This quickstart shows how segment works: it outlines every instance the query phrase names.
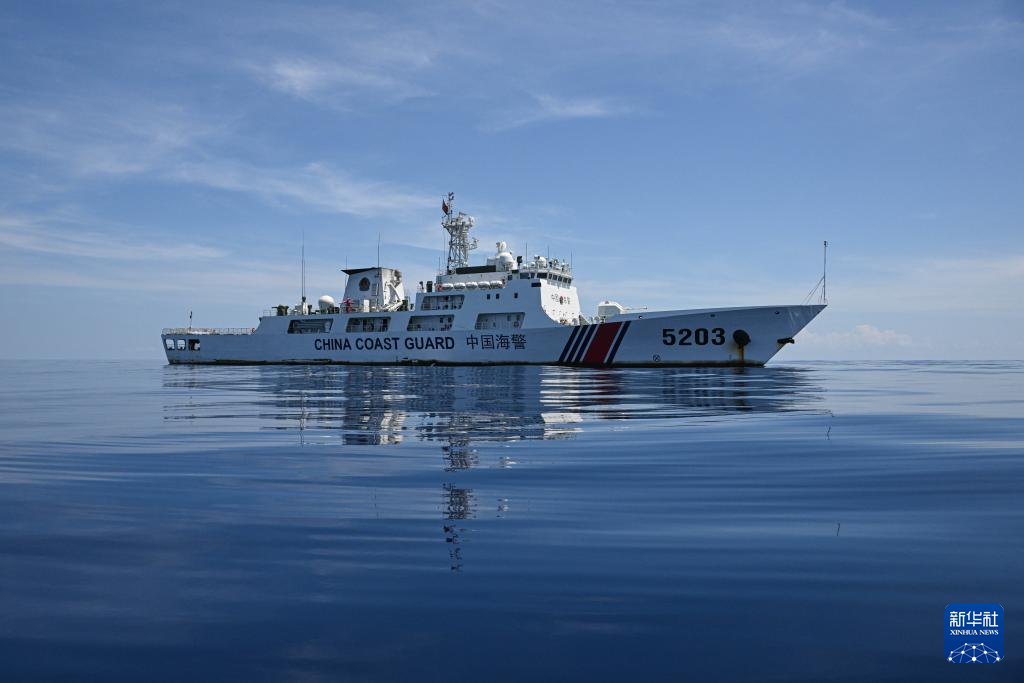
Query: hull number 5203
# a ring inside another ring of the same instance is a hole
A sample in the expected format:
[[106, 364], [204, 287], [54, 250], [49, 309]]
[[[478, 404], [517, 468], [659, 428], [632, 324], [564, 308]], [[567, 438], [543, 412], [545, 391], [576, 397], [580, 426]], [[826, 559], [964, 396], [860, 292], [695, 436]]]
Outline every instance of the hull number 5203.
[[670, 346], [705, 345], [709, 343], [716, 345], [721, 345], [725, 343], [725, 330], [721, 328], [714, 328], [709, 331], [707, 328], [683, 328], [675, 330], [666, 328], [662, 330], [662, 344]]

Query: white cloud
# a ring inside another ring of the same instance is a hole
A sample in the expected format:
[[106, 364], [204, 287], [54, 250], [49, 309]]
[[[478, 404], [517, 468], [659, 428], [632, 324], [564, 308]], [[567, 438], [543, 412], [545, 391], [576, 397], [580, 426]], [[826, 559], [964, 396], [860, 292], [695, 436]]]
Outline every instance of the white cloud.
[[19, 216], [0, 215], [0, 244], [18, 250], [75, 257], [117, 260], [158, 260], [211, 259], [225, 256], [226, 252], [217, 248], [187, 243], [156, 244], [127, 240], [121, 233], [117, 235], [55, 225], [42, 219]]
[[838, 305], [850, 310], [865, 312], [925, 312], [946, 311], [997, 312], [1020, 317], [1019, 293], [1024, 289], [1024, 255], [1011, 254], [957, 259], [941, 258], [920, 258], [897, 262], [883, 262], [871, 261], [859, 263], [839, 261], [842, 274], [840, 281], [830, 284], [831, 299]]
[[434, 95], [437, 79], [432, 74], [441, 57], [467, 53], [464, 41], [439, 38], [441, 19], [434, 13], [353, 10], [340, 5], [313, 6], [292, 4], [287, 7], [265, 6], [247, 17], [227, 16], [214, 9], [206, 20], [216, 25], [227, 25], [233, 37], [220, 61], [230, 69], [237, 69], [272, 89], [303, 100], [342, 109], [360, 109]]
[[6, 148], [50, 163], [68, 179], [91, 178], [143, 177], [155, 180], [187, 183], [216, 189], [248, 193], [270, 203], [308, 208], [323, 212], [361, 216], [388, 215], [395, 217], [436, 205], [435, 198], [397, 187], [390, 183], [356, 178], [352, 173], [315, 162], [300, 166], [258, 165], [214, 154], [215, 147], [231, 137], [229, 125], [209, 122], [181, 107], [137, 106], [110, 109], [106, 104], [69, 99], [44, 106], [0, 106], [0, 149]]
[[797, 335], [797, 342], [813, 352], [820, 349], [830, 351], [850, 351], [884, 347], [909, 347], [913, 345], [913, 338], [908, 334], [889, 329], [884, 330], [869, 324], [859, 324], [848, 330], [819, 333], [811, 329], [806, 329]]
[[270, 64], [250, 67], [257, 77], [274, 89], [302, 99], [327, 101], [340, 106], [352, 106], [358, 103], [365, 104], [365, 91], [372, 91], [377, 98], [393, 102], [432, 95], [432, 91], [422, 86], [395, 76], [380, 68], [354, 65], [325, 60], [301, 58], [275, 58]]
[[297, 290], [299, 267], [288, 268], [277, 262], [237, 262], [226, 259], [215, 268], [200, 268], [151, 262], [146, 264], [136, 263], [117, 269], [104, 269], [53, 267], [5, 267], [0, 273], [0, 285], [7, 285], [69, 289], [115, 290], [121, 292], [152, 292], [185, 294], [192, 298], [206, 302], [237, 303], [248, 306], [254, 311]]
[[107, 93], [100, 97], [69, 96], [41, 103], [12, 104], [0, 106], [0, 147], [50, 162], [66, 173], [85, 176], [104, 175], [134, 175], [154, 170], [170, 159], [224, 133], [226, 126], [195, 115], [184, 107], [173, 105], [152, 105], [122, 94]]
[[[838, 58], [873, 45], [893, 29], [881, 18], [864, 11], [853, 10], [840, 3], [751, 3], [725, 5], [661, 4], [589, 3], [585, 12], [573, 4], [543, 2], [524, 9], [523, 5], [491, 5], [477, 12], [489, 25], [517, 33], [528, 46], [543, 43], [546, 48], [541, 54], [548, 56], [555, 45], [559, 59], [547, 65], [549, 70], [562, 69], [573, 64], [629, 60], [649, 61], [648, 68], [629, 72], [646, 80], [670, 80], [683, 71], [693, 80], [709, 75], [717, 79], [735, 80], [735, 66], [753, 67], [757, 76], [764, 77], [764, 67], [771, 66], [783, 71], [805, 72], [812, 67], [825, 67]], [[522, 61], [529, 61], [529, 48], [521, 49]]]
[[298, 264], [279, 260], [244, 260], [235, 251], [180, 241], [171, 233], [165, 242], [156, 242], [132, 238], [124, 226], [104, 225], [105, 231], [97, 231], [85, 217], [66, 211], [40, 216], [0, 215], [0, 285], [101, 289], [125, 291], [182, 292], [220, 301], [236, 299], [242, 291], [250, 298], [279, 293], [297, 282]]
[[302, 61], [289, 61], [279, 60], [266, 69], [265, 77], [271, 86], [288, 93], [303, 97], [307, 97], [314, 92], [323, 88], [330, 78], [323, 67]]
[[343, 171], [336, 170], [323, 163], [312, 163], [296, 168], [266, 168], [229, 160], [209, 161], [184, 161], [168, 170], [165, 177], [181, 182], [190, 183], [217, 189], [251, 194], [271, 203], [300, 206], [319, 211], [360, 216], [385, 215], [398, 215], [425, 210], [439, 203], [434, 197], [397, 188], [388, 183], [360, 180]]
[[531, 96], [529, 104], [519, 107], [500, 117], [490, 125], [485, 126], [486, 130], [501, 131], [539, 123], [577, 119], [593, 119], [615, 117], [631, 113], [634, 109], [610, 99], [593, 97], [575, 98], [567, 98], [544, 94]]
[[703, 31], [705, 44], [710, 48], [751, 60], [756, 64], [772, 66], [780, 71], [796, 75], [815, 69], [833, 65], [843, 58], [877, 47], [894, 33], [894, 27], [889, 21], [863, 10], [855, 10], [841, 3], [796, 3], [780, 6], [754, 6], [746, 12], [727, 14], [710, 18]]

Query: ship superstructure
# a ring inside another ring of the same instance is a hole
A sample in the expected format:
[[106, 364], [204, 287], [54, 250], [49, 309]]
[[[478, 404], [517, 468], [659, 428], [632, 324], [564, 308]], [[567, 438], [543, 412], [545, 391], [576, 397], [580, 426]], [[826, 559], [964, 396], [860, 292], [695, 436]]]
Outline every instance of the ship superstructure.
[[260, 316], [258, 327], [245, 329], [172, 328], [163, 330], [162, 339], [169, 363], [222, 364], [287, 363], [432, 364], [496, 364], [517, 363], [601, 366], [656, 365], [764, 365], [825, 307], [825, 302], [810, 305], [715, 308], [653, 312], [630, 310], [614, 302], [602, 302], [592, 318], [583, 314], [570, 262], [538, 255], [528, 259], [513, 254], [505, 242], [497, 242], [494, 254], [481, 265], [470, 265], [469, 254], [478, 244], [469, 234], [475, 219], [455, 210], [453, 193], [442, 200], [442, 227], [448, 234], [447, 264], [432, 280], [417, 283], [413, 298], [408, 297], [402, 272], [391, 267], [346, 268], [347, 283], [340, 301], [328, 295], [320, 297], [315, 307], [303, 297], [297, 306], [279, 305]]

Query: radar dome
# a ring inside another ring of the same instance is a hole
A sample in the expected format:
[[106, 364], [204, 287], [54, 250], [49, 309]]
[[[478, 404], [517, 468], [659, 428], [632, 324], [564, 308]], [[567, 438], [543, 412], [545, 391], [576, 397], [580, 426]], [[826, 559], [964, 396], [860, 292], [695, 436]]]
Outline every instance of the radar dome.
[[336, 306], [335, 301], [332, 296], [326, 295], [322, 295], [318, 300], [318, 309], [322, 312], [328, 312]]

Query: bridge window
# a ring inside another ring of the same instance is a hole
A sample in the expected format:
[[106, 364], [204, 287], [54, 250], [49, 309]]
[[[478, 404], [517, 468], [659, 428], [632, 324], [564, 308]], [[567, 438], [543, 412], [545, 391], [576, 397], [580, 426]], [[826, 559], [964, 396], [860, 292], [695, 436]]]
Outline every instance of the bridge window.
[[191, 351], [200, 351], [200, 339], [188, 339], [188, 349]]
[[407, 327], [408, 331], [446, 331], [451, 329], [453, 322], [453, 316], [439, 315], [426, 315], [424, 316], [412, 316]]
[[385, 332], [389, 330], [390, 317], [384, 316], [382, 317], [355, 317], [349, 318], [346, 327], [346, 332], [353, 332], [357, 333], [364, 332]]
[[431, 295], [422, 297], [420, 310], [454, 310], [461, 309], [463, 305], [465, 296], [463, 295]]
[[174, 345], [175, 347], [174, 340], [172, 339], [165, 339], [165, 348], [168, 350], [174, 350]]
[[521, 327], [525, 316], [525, 312], [513, 312], [509, 313], [496, 313], [478, 314], [475, 327], [477, 329], [512, 329]]
[[289, 334], [322, 334], [330, 331], [333, 321], [332, 319], [326, 318], [324, 319], [306, 319], [292, 320], [287, 330]]

